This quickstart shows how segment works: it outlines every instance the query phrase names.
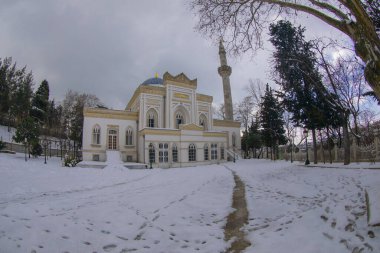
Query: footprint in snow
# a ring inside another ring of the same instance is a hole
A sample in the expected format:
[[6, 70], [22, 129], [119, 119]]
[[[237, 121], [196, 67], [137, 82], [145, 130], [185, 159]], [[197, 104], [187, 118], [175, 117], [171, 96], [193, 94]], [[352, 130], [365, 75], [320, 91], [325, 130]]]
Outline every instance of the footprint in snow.
[[109, 252], [113, 250], [118, 246], [114, 244], [111, 244], [103, 246], [103, 250], [107, 252]]

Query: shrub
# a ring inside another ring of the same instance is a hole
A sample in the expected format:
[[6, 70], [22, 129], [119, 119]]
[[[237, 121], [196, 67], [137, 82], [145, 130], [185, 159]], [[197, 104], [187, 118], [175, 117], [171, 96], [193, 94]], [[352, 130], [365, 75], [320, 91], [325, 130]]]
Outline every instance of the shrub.
[[73, 157], [66, 155], [63, 162], [63, 166], [68, 167], [75, 167], [76, 165], [79, 161], [79, 160]]
[[0, 150], [4, 149], [6, 146], [5, 141], [4, 143], [1, 139], [0, 142]]
[[37, 157], [41, 155], [43, 151], [42, 146], [37, 142], [36, 142], [32, 144], [31, 153], [31, 154], [33, 157]]

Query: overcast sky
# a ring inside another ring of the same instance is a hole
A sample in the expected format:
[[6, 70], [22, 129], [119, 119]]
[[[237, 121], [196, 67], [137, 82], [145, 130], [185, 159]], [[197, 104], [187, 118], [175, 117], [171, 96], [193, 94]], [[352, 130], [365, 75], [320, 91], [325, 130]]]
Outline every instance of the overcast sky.
[[[134, 1], [118, 0], [0, 0], [0, 58], [12, 56], [20, 68], [26, 65], [28, 70], [33, 70], [36, 89], [43, 79], [47, 79], [50, 86], [50, 97], [60, 102], [69, 89], [96, 95], [109, 107], [115, 109], [124, 109], [136, 88], [145, 80], [154, 76], [156, 72], [161, 76], [167, 71], [174, 75], [184, 72], [191, 79], [198, 78], [198, 92], [214, 96], [214, 104], [220, 104], [223, 99], [221, 78], [217, 72], [219, 61], [217, 44], [203, 37], [195, 31], [196, 18], [189, 8], [188, 1], [172, 0], [138, 0]], [[242, 57], [228, 59], [232, 72], [231, 80], [233, 103], [239, 102], [245, 95], [244, 86], [248, 85], [249, 80], [258, 78], [265, 82], [273, 83], [269, 80], [271, 47], [269, 42], [255, 55], [246, 55]], [[300, 24], [305, 25], [309, 39], [321, 36], [345, 38], [320, 21], [312, 18], [302, 18]]]

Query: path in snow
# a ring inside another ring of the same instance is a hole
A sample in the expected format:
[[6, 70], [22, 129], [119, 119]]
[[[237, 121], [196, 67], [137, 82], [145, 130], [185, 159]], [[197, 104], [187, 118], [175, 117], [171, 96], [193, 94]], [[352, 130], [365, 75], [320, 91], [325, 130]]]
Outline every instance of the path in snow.
[[245, 186], [239, 176], [229, 168], [227, 166], [223, 166], [232, 172], [234, 178], [235, 184], [232, 201], [232, 207], [234, 210], [227, 218], [227, 222], [225, 228], [224, 227], [225, 240], [228, 241], [234, 238], [234, 240], [229, 248], [226, 253], [234, 252], [235, 253], [239, 253], [241, 252], [252, 244], [245, 238], [245, 233], [242, 229], [248, 222], [248, 212], [246, 203], [245, 192]]

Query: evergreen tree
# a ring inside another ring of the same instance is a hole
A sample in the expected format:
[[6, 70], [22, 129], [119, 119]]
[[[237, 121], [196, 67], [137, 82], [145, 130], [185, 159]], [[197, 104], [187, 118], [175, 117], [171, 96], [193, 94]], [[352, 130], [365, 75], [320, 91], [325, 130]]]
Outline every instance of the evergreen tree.
[[32, 100], [32, 106], [30, 114], [34, 118], [42, 125], [44, 125], [47, 120], [48, 113], [49, 107], [49, 85], [47, 81], [43, 80], [40, 85], [35, 94]]
[[262, 140], [265, 146], [271, 148], [271, 155], [274, 160], [278, 155], [277, 148], [278, 150], [278, 145], [286, 144], [287, 141], [285, 133], [284, 124], [283, 113], [284, 111], [281, 106], [279, 102], [275, 97], [272, 90], [267, 84], [266, 89], [261, 106], [260, 121], [262, 129]]
[[38, 123], [31, 117], [25, 117], [21, 122], [16, 129], [16, 132], [14, 138], [13, 136], [14, 141], [18, 142], [19, 143], [23, 143], [27, 146], [29, 151], [31, 146], [37, 146], [37, 145], [39, 141], [40, 128]]
[[314, 163], [317, 163], [316, 133], [316, 129], [321, 129], [330, 125], [345, 121], [344, 111], [337, 101], [338, 98], [328, 91], [323, 85], [321, 76], [318, 71], [316, 58], [313, 52], [311, 43], [304, 40], [304, 28], [298, 27], [293, 27], [289, 21], [282, 21], [275, 24], [271, 24], [270, 28], [271, 42], [275, 46], [276, 50], [273, 55], [275, 60], [274, 69], [278, 77], [277, 82], [281, 87], [280, 96], [286, 109], [292, 113], [292, 120], [297, 126], [301, 126], [312, 130], [313, 143], [314, 149]]

